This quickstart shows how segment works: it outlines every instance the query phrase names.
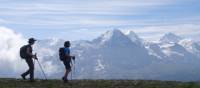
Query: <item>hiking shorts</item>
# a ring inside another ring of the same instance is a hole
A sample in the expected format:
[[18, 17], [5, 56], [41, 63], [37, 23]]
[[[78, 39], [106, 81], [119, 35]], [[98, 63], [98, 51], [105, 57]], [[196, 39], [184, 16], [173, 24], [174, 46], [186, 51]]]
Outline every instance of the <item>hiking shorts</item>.
[[63, 60], [64, 66], [65, 64], [65, 69], [70, 70], [71, 70], [71, 68], [70, 61]]

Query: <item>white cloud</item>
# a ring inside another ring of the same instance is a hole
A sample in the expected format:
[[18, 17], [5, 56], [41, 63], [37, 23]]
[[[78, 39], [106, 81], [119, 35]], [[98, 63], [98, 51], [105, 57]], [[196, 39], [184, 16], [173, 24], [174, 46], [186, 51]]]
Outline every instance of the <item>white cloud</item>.
[[[95, 25], [104, 25], [102, 24], [109, 23], [106, 25], [114, 25], [122, 23], [123, 24], [127, 23], [130, 24], [131, 22], [127, 20], [113, 19], [109, 19], [105, 18], [103, 19], [98, 17], [97, 15], [107, 15], [104, 17], [111, 15], [130, 15], [141, 14], [145, 13], [149, 10], [154, 9], [154, 7], [157, 7], [170, 4], [176, 1], [171, 0], [161, 0], [163, 1], [155, 0], [106, 0], [92, 1], [94, 0], [78, 1], [64, 1], [60, 0], [62, 1], [55, 1], [57, 2], [51, 1], [47, 1], [49, 2], [43, 1], [39, 1], [33, 2], [35, 1], [19, 2], [12, 2], [4, 4], [0, 4], [0, 7], [1, 11], [0, 16], [5, 16], [10, 18], [5, 19], [10, 23], [8, 24], [15, 24], [36, 25], [41, 25], [45, 26], [49, 25], [60, 26], [69, 25], [74, 26], [74, 24], [79, 25], [88, 25], [86, 24]], [[135, 23], [138, 23], [134, 21], [132, 21]]]
[[[0, 62], [1, 60], [0, 69], [0, 77], [20, 77], [20, 73], [21, 74], [27, 70], [28, 68], [27, 64], [26, 64], [25, 60], [22, 60], [19, 55], [19, 51], [20, 47], [26, 44], [27, 44], [27, 39], [23, 38], [24, 37], [20, 34], [15, 32], [11, 29], [4, 27], [1, 26], [0, 29]], [[46, 67], [43, 67], [45, 71], [46, 71], [48, 75], [50, 75], [55, 72], [59, 68], [55, 65], [52, 65], [52, 60], [45, 62], [40, 63]], [[35, 69], [36, 67], [35, 73], [38, 74], [39, 74], [41, 70], [40, 71], [39, 67], [36, 62]], [[43, 59], [44, 58], [40, 58], [41, 60], [42, 61]], [[38, 76], [40, 75], [36, 75], [36, 77]]]
[[0, 34], [1, 39], [0, 41], [1, 41], [0, 45], [1, 49], [0, 54], [1, 59], [7, 59], [12, 61], [18, 58], [15, 58], [19, 56], [18, 55], [14, 53], [17, 53], [20, 47], [20, 46], [24, 44], [24, 42], [23, 38], [21, 34], [18, 34], [13, 31], [12, 30], [5, 27], [0, 27], [0, 32], [1, 36]]
[[[23, 35], [20, 34], [15, 32], [11, 29], [4, 27], [0, 27], [0, 62], [1, 60], [0, 69], [0, 77], [20, 77], [20, 75], [28, 69], [28, 67], [25, 61], [20, 58], [19, 53], [20, 47], [26, 44], [27, 44], [27, 39], [23, 38]], [[50, 59], [47, 61], [46, 62], [45, 55], [55, 55], [55, 54], [54, 50], [52, 50], [45, 48], [38, 48], [41, 49], [39, 52], [40, 53], [38, 57], [39, 57], [39, 62], [41, 63], [42, 67], [48, 76], [52, 76], [53, 74], [58, 73], [62, 71], [61, 69], [62, 69], [60, 64], [55, 64], [55, 60], [54, 62], [53, 59]], [[43, 75], [39, 74], [41, 73], [41, 70], [37, 62], [35, 62], [35, 76], [36, 78], [40, 77], [40, 79]], [[33, 53], [37, 51], [39, 51], [35, 49], [42, 46], [35, 46], [34, 45], [33, 50], [34, 48]]]
[[19, 57], [19, 49], [24, 43], [25, 45], [25, 41], [21, 34], [18, 34], [13, 31], [12, 30], [5, 27], [0, 27], [0, 49], [1, 47], [0, 52], [0, 62], [1, 60], [0, 69], [1, 70], [0, 75], [2, 75], [2, 73], [5, 75], [4, 71], [8, 73], [7, 75], [15, 76], [13, 75], [17, 73], [19, 73], [17, 72], [22, 71], [22, 69], [26, 68], [22, 62]]
[[[108, 0], [103, 0], [95, 1], [89, 0], [91, 1], [80, 1], [66, 2], [62, 2], [58, 1], [55, 3], [50, 1], [48, 2], [40, 2], [42, 1], [35, 2], [29, 3], [31, 2], [17, 3], [7, 3], [6, 5], [4, 4], [1, 5], [1, 8], [6, 9], [3, 11], [8, 12], [16, 11], [23, 14], [27, 13], [33, 14], [49, 12], [58, 12], [74, 13], [85, 14], [89, 13], [94, 14], [98, 13], [98, 14], [102, 13], [103, 14], [114, 14], [111, 12], [121, 12], [129, 10], [134, 11], [140, 11], [141, 9], [144, 10], [144, 8], [157, 7], [157, 6], [166, 5], [171, 3], [175, 1], [173, 0], [164, 0], [160, 1], [156, 0]], [[120, 13], [118, 14], [122, 14], [124, 13]], [[140, 8], [140, 10], [137, 9]], [[126, 14], [125, 12], [124, 14]]]
[[[8, 1], [8, 2], [4, 4], [0, 3], [0, 7], [1, 11], [0, 16], [6, 18], [0, 19], [0, 23], [8, 25], [16, 29], [40, 29], [44, 30], [53, 29], [57, 30], [60, 29], [66, 29], [69, 36], [70, 36], [71, 30], [86, 29], [90, 29], [87, 31], [81, 31], [75, 35], [71, 35], [70, 39], [92, 39], [98, 35], [103, 32], [102, 29], [109, 27], [119, 28], [123, 29], [131, 26], [131, 30], [135, 26], [145, 26], [147, 27], [134, 29], [137, 33], [137, 30], [141, 34], [143, 38], [147, 38], [154, 39], [160, 37], [162, 33], [157, 34], [156, 33], [165, 31], [166, 32], [175, 30], [169, 30], [172, 28], [166, 28], [160, 25], [169, 26], [167, 25], [186, 24], [199, 24], [199, 16], [194, 17], [174, 18], [164, 17], [162, 18], [158, 17], [158, 18], [154, 17], [154, 12], [150, 12], [153, 10], [162, 10], [158, 9], [169, 5], [178, 4], [176, 3], [184, 0], [125, 0], [95, 0], [73, 1], [67, 0], [53, 1], [39, 0], [37, 1], [26, 1], [12, 2]], [[155, 36], [147, 36], [147, 31], [151, 32], [151, 30], [155, 31], [150, 33], [156, 34]], [[77, 35], [84, 35], [87, 37], [77, 36]], [[151, 15], [153, 17], [145, 17]], [[187, 30], [181, 32], [183, 32], [187, 33]], [[176, 30], [177, 28], [172, 27]], [[97, 32], [92, 33], [96, 30]], [[170, 13], [165, 15], [172, 14]], [[61, 35], [57, 34], [59, 36]]]

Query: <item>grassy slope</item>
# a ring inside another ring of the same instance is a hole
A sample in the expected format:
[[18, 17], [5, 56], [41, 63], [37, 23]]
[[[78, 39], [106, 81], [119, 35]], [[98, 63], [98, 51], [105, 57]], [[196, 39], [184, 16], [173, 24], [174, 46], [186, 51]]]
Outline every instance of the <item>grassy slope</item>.
[[184, 82], [166, 81], [160, 81], [142, 80], [75, 80], [71, 82], [71, 85], [63, 82], [59, 80], [47, 80], [49, 81], [41, 80], [37, 80], [36, 82], [32, 83], [31, 83], [27, 81], [20, 80], [14, 79], [0, 79], [0, 88], [200, 88], [200, 83], [194, 82]]

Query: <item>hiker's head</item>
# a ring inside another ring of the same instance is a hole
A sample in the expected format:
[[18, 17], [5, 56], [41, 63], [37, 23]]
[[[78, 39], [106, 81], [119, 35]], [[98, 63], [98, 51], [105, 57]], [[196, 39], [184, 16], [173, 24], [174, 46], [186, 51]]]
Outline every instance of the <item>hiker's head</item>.
[[36, 39], [32, 38], [31, 37], [28, 41], [29, 44], [33, 45], [35, 43]]
[[64, 47], [70, 47], [71, 43], [70, 45], [70, 41], [66, 41], [64, 44]]

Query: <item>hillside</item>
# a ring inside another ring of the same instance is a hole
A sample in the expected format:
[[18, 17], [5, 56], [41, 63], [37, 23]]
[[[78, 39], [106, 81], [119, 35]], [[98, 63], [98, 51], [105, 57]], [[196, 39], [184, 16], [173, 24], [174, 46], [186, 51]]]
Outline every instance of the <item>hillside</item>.
[[185, 82], [167, 81], [162, 81], [144, 80], [75, 80], [71, 82], [71, 84], [64, 83], [59, 80], [47, 80], [49, 81], [41, 80], [37, 80], [36, 82], [32, 83], [18, 79], [9, 79], [3, 78], [1, 79], [0, 80], [0, 88], [200, 88], [200, 83], [194, 82]]

